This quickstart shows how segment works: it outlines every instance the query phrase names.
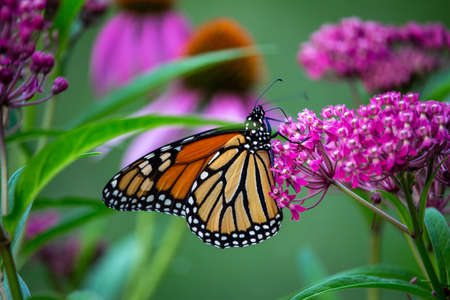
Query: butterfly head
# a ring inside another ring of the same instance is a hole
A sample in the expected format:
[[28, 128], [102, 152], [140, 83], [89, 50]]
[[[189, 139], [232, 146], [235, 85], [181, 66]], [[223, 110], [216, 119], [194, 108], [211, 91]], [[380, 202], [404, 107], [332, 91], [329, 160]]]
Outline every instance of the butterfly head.
[[261, 105], [257, 105], [253, 110], [248, 116], [245, 122], [246, 137], [249, 149], [256, 151], [266, 149], [270, 149], [270, 145], [271, 133], [270, 125], [265, 117], [265, 111]]

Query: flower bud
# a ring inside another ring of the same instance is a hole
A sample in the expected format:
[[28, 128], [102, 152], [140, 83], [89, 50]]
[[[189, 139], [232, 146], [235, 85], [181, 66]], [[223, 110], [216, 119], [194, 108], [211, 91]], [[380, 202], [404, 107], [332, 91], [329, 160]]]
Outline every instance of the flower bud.
[[56, 95], [64, 91], [68, 88], [69, 84], [67, 80], [63, 77], [57, 77], [54, 81], [52, 87], [52, 91], [53, 95]]

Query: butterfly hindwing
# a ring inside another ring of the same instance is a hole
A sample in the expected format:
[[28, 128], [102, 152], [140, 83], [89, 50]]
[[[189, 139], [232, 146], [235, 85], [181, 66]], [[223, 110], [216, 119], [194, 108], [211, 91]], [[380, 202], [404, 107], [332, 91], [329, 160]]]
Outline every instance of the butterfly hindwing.
[[275, 200], [269, 196], [270, 187], [273, 183], [268, 151], [263, 150], [253, 153], [240, 146], [230, 146], [222, 149], [209, 161], [207, 166], [194, 183], [185, 210], [188, 223], [191, 230], [203, 241], [220, 248], [237, 247], [242, 247], [261, 242], [278, 232], [282, 216], [281, 212], [277, 206]]
[[133, 211], [139, 210], [152, 211], [159, 211], [178, 216], [184, 216], [184, 207], [187, 196], [194, 181], [205, 167], [207, 163], [218, 150], [238, 133], [234, 132], [223, 132], [216, 130], [211, 130], [198, 135], [194, 135], [162, 147], [142, 157], [123, 169], [108, 182], [103, 191], [103, 200], [107, 206], [118, 210]]

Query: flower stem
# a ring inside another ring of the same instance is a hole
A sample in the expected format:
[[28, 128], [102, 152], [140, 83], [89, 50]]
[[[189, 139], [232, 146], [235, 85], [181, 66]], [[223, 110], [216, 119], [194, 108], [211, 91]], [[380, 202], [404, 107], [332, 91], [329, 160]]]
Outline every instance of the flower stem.
[[408, 227], [397, 220], [382, 210], [373, 205], [352, 191], [339, 181], [333, 180], [333, 184], [335, 185], [342, 191], [359, 202], [364, 206], [368, 208], [392, 224], [398, 229], [402, 231], [402, 232], [409, 233], [408, 228]]
[[[52, 98], [45, 103], [45, 109], [41, 129], [50, 129], [51, 125], [52, 125], [55, 109], [56, 104], [55, 103], [55, 98]], [[45, 145], [47, 141], [47, 137], [42, 137], [38, 142], [37, 149], [36, 147], [36, 152], [39, 152]]]
[[151, 274], [148, 276], [141, 276], [141, 280], [137, 283], [136, 289], [133, 293], [133, 298], [127, 298], [134, 300], [147, 299], [151, 299], [155, 292], [161, 279], [162, 279], [174, 256], [182, 239], [186, 226], [186, 222], [181, 218], [172, 218], [172, 220], [161, 244], [161, 245], [154, 255], [153, 262], [146, 270], [150, 270]]
[[8, 213], [8, 176], [7, 157], [5, 140], [4, 125], [4, 115], [5, 111], [3, 107], [0, 111], [0, 152], [1, 174], [1, 211], [2, 217]]
[[0, 254], [2, 258], [3, 264], [6, 274], [11, 294], [13, 300], [21, 300], [23, 299], [22, 295], [14, 262], [11, 250], [11, 245], [10, 241], [7, 236], [7, 235], [2, 226], [0, 226]]
[[405, 197], [411, 217], [413, 225], [414, 231], [413, 233], [414, 243], [419, 253], [429, 278], [432, 286], [436, 294], [439, 299], [446, 299], [445, 295], [438, 278], [429, 256], [424, 243], [423, 236], [423, 228], [420, 226], [423, 224], [423, 220], [418, 220], [417, 210], [412, 197], [411, 180], [409, 174], [403, 174], [398, 177], [402, 189], [405, 195]]
[[[383, 222], [374, 215], [374, 219], [372, 229], [370, 233], [369, 260], [369, 264], [375, 265], [380, 263], [381, 245], [381, 235]], [[367, 300], [378, 300], [380, 294], [379, 289], [373, 288], [368, 288], [368, 295]]]

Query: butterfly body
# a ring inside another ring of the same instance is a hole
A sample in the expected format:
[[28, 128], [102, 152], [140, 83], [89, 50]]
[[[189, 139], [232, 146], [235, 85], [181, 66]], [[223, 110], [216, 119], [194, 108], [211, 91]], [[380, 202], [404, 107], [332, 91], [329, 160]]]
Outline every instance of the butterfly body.
[[115, 209], [131, 211], [140, 210], [162, 212], [186, 218], [189, 227], [202, 241], [220, 248], [242, 247], [261, 242], [278, 232], [282, 216], [281, 211], [269, 194], [273, 179], [271, 168], [270, 143], [271, 133], [265, 118], [265, 112], [261, 106], [256, 106], [247, 118], [242, 128], [220, 128], [193, 135], [162, 147], [144, 156], [122, 170], [109, 181], [103, 191], [103, 200], [107, 206]]

